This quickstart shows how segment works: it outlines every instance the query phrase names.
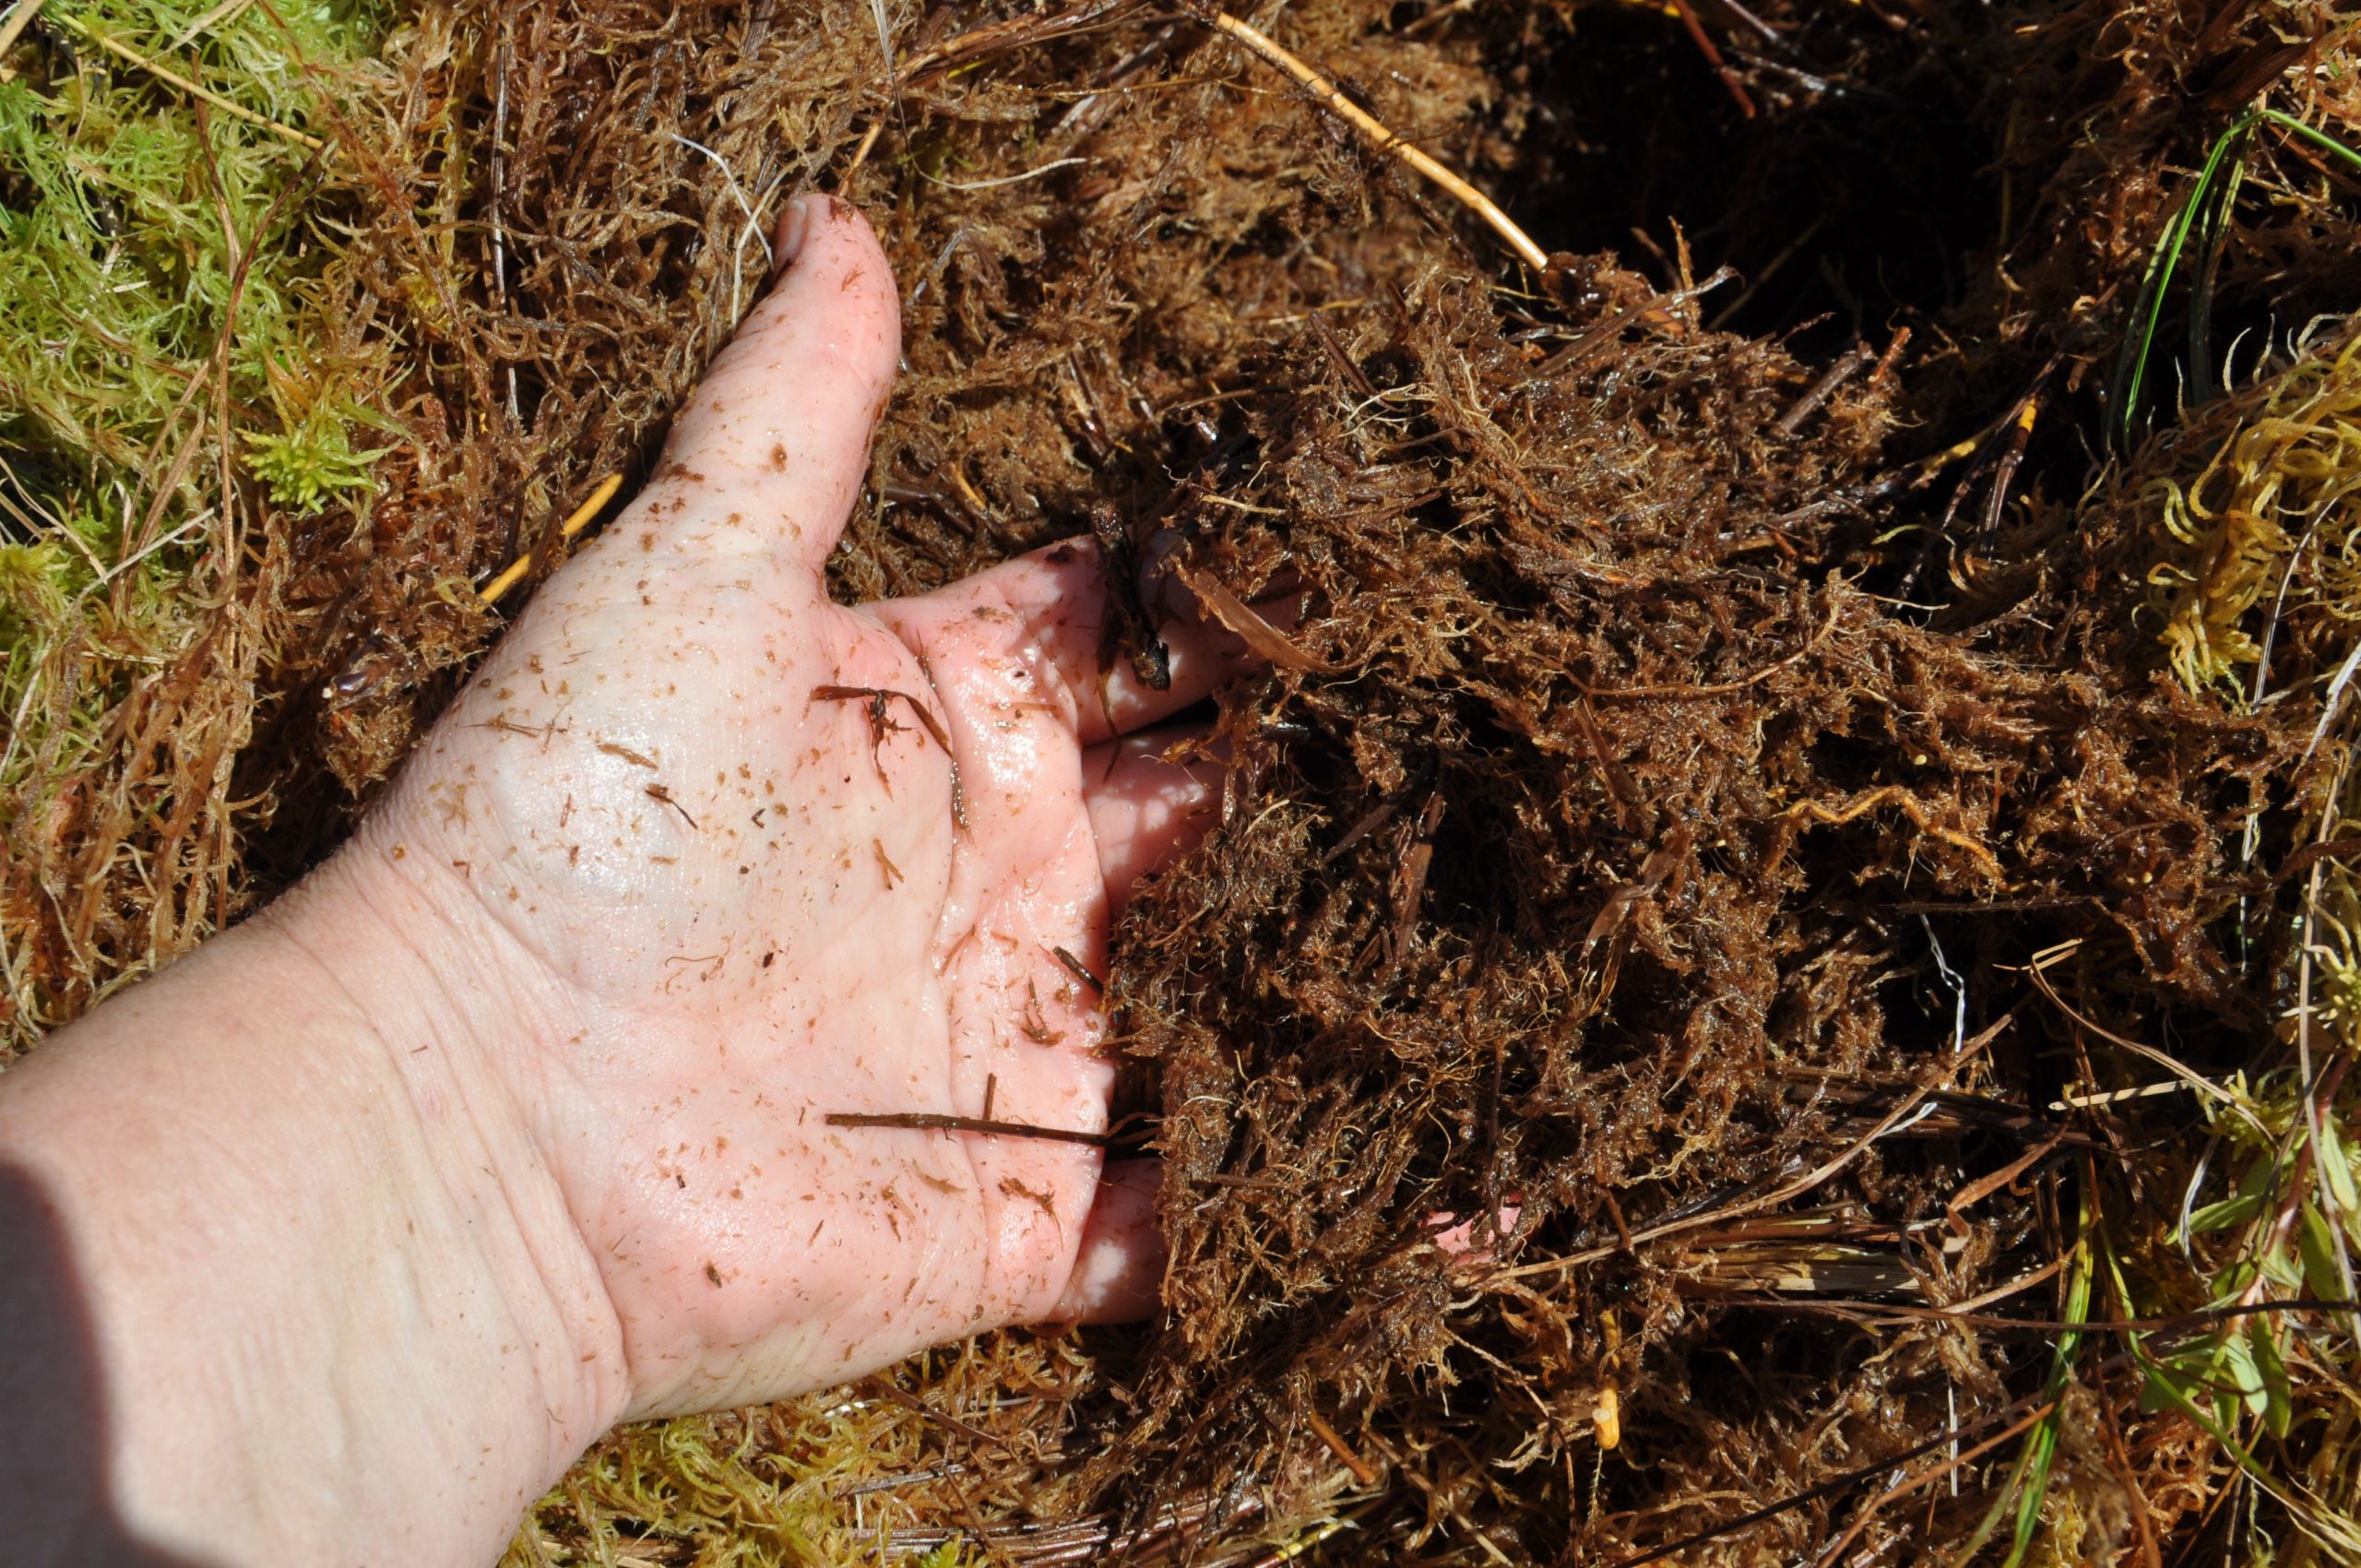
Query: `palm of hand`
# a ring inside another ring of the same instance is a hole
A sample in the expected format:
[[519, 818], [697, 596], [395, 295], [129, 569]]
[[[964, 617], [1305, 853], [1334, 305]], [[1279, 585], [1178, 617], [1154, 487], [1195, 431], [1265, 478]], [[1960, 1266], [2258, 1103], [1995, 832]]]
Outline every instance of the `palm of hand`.
[[1059, 546], [930, 596], [851, 610], [828, 602], [820, 573], [860, 481], [869, 425], [891, 382], [898, 344], [894, 287], [872, 236], [848, 209], [816, 202], [797, 259], [694, 398], [654, 483], [584, 556], [554, 577], [421, 751], [362, 844], [463, 888], [449, 902], [479, 918], [510, 1034], [495, 1053], [604, 1281], [620, 1325], [636, 1414], [711, 1407], [833, 1382], [980, 1325], [1125, 1307], [1153, 1259], [1141, 1195], [1101, 1187], [1100, 1151], [1077, 1143], [827, 1123], [829, 1112], [943, 1113], [1096, 1132], [1106, 1123], [1110, 1078], [1096, 998], [1057, 954], [1101, 969], [1111, 898], [1174, 848], [1204, 808], [1206, 790], [1146, 745], [1112, 740], [1200, 696], [1225, 671], [1208, 638], [1180, 637], [1169, 694], [1098, 674], [1098, 564], [1088, 546]]

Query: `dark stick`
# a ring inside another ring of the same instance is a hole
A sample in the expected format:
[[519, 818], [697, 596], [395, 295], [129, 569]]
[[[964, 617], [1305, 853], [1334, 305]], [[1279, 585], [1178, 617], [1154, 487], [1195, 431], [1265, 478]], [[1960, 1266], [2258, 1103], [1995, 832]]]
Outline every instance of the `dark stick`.
[[2024, 456], [2041, 407], [2038, 396], [2028, 398], [2015, 415], [2010, 444], [1996, 466], [1995, 476], [1983, 516], [1980, 541], [1987, 543], [1998, 534], [2003, 517], [2007, 495], [2017, 470]]
[[693, 830], [696, 830], [698, 826], [695, 820], [666, 786], [660, 783], [651, 783], [645, 787], [644, 793], [649, 798], [670, 807], [679, 814]]
[[1774, 422], [1773, 429], [1781, 437], [1792, 437], [1809, 415], [1823, 403], [1845, 382], [1878, 356], [1866, 343], [1857, 342], [1854, 348], [1839, 359]]
[[1758, 111], [1736, 74], [1726, 63], [1704, 28], [1690, 0], [1673, 0], [1674, 6], [1685, 28], [1720, 79], [1743, 116], [1750, 120], [1756, 117]]
[[831, 1112], [823, 1119], [829, 1126], [884, 1128], [974, 1133], [1105, 1146], [1110, 1142], [1108, 1134], [981, 1118], [923, 1112], [884, 1113]]
[[1074, 977], [1101, 995], [1106, 992], [1104, 982], [1095, 976], [1080, 959], [1068, 950], [1061, 946], [1052, 946], [1048, 950]]

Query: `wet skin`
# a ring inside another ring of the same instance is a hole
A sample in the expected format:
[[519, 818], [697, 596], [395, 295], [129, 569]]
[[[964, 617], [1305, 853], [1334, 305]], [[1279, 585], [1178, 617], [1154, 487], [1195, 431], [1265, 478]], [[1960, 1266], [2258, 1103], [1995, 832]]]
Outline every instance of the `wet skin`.
[[895, 283], [867, 226], [847, 207], [816, 197], [795, 260], [695, 394], [645, 493], [540, 594], [368, 822], [342, 868], [397, 924], [445, 918], [474, 930], [519, 1032], [504, 1044], [496, 1074], [555, 1180], [611, 1303], [635, 1414], [703, 1408], [831, 1383], [987, 1324], [1143, 1311], [1158, 1261], [1140, 1180], [1101, 1187], [1100, 1152], [1071, 1142], [828, 1124], [829, 1112], [990, 1113], [998, 1120], [1093, 1132], [1105, 1127], [1111, 1078], [1097, 998], [1055, 952], [1103, 970], [1109, 911], [1134, 878], [1172, 853], [1203, 822], [1209, 785], [1161, 758], [1168, 737], [1138, 735], [1239, 669], [1205, 629], [1176, 628], [1173, 685], [1159, 693], [1097, 667], [1103, 602], [1095, 545], [1062, 543], [921, 598], [849, 608], [829, 602], [822, 575], [864, 475], [868, 428], [888, 395], [900, 346]]

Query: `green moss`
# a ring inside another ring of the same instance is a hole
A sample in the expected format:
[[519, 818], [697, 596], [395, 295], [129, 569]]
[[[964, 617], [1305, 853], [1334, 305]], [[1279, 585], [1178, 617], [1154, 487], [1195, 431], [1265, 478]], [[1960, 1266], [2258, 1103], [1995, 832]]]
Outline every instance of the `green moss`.
[[351, 446], [350, 425], [363, 416], [344, 398], [316, 402], [293, 420], [282, 433], [243, 432], [248, 469], [267, 487], [272, 502], [294, 514], [305, 515], [318, 511], [326, 502], [369, 487], [372, 465], [395, 448], [385, 446], [358, 451]]
[[[302, 342], [300, 295], [326, 258], [315, 221], [318, 202], [334, 191], [303, 147], [209, 107], [61, 30], [42, 35], [39, 22], [12, 62], [26, 74], [0, 89], [0, 285], [12, 303], [0, 338], [0, 406], [18, 434], [86, 469], [136, 465], [160, 433], [187, 414], [189, 378], [226, 355], [229, 398], [243, 416], [255, 418], [271, 362]], [[308, 125], [315, 93], [297, 62], [309, 62], [331, 76], [360, 68], [384, 23], [380, 8], [363, 2], [279, 9], [286, 31], [258, 6], [237, 11], [178, 53], [169, 45], [214, 7], [151, 0], [112, 0], [72, 7], [72, 18], [290, 129]]]
[[[877, 1562], [893, 1528], [924, 1522], [927, 1506], [942, 1502], [921, 1488], [910, 1498], [893, 1483], [940, 1459], [926, 1450], [926, 1427], [903, 1408], [839, 1393], [770, 1407], [623, 1428], [603, 1439], [538, 1506], [512, 1544], [502, 1568], [586, 1568], [637, 1559], [692, 1564], [696, 1568], [799, 1568]], [[972, 1554], [955, 1535], [927, 1553], [899, 1559], [927, 1568], [955, 1568]]]
[[[186, 781], [159, 777], [137, 800], [106, 784], [126, 763], [97, 740], [150, 672], [199, 647], [237, 649], [256, 552], [286, 533], [272, 518], [361, 495], [386, 443], [355, 439], [396, 373], [393, 344], [331, 329], [324, 303], [355, 180], [331, 108], [354, 113], [388, 77], [374, 58], [393, 14], [376, 0], [218, 5], [211, 0], [51, 0], [0, 60], [0, 830], [18, 838], [17, 873], [54, 879], [83, 840], [26, 838], [28, 822], [88, 835], [90, 822], [52, 809], [65, 799], [105, 807], [101, 835], [148, 814]], [[89, 988], [150, 962], [165, 929], [142, 921], [150, 936], [95, 960], [88, 932], [61, 929], [30, 958], [18, 955], [0, 1012], [0, 1061], [88, 998]], [[190, 706], [229, 738], [243, 731], [255, 695], [250, 665], [232, 662], [143, 699]], [[190, 920], [184, 941], [222, 909]]]
[[[348, 437], [353, 404], [389, 374], [382, 348], [330, 352], [305, 307], [334, 247], [321, 220], [337, 207], [336, 160], [212, 106], [91, 42], [103, 36], [278, 125], [298, 131], [318, 120], [322, 85], [363, 72], [388, 18], [370, 0], [231, 9], [200, 29], [220, 7], [172, 0], [89, 0], [50, 6], [0, 65], [0, 296], [10, 303], [0, 322], [0, 533], [10, 543], [63, 547], [35, 594], [77, 596], [137, 554], [133, 597], [170, 618], [172, 583], [214, 540], [206, 519], [222, 515], [222, 453], [238, 453], [279, 505], [303, 507], [361, 484], [379, 449], [356, 449]], [[23, 596], [37, 586], [20, 571], [0, 582], [0, 657], [38, 630], [65, 634], [53, 597], [44, 612]], [[304, 402], [302, 387], [336, 387], [333, 402]], [[171, 642], [171, 625], [132, 629]], [[300, 382], [279, 367], [305, 364]]]
[[60, 624], [70, 609], [67, 584], [76, 574], [76, 564], [62, 545], [52, 540], [39, 543], [0, 545], [0, 642], [12, 644], [26, 636]]

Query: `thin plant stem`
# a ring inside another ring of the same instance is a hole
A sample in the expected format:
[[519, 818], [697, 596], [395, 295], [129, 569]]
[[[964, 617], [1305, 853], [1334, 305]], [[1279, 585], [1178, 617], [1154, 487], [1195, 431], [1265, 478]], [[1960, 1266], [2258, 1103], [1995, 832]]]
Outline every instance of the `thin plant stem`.
[[1361, 132], [1376, 151], [1399, 159], [1472, 210], [1506, 241], [1525, 264], [1537, 272], [1548, 271], [1548, 255], [1495, 203], [1434, 158], [1407, 142], [1342, 93], [1325, 76], [1248, 23], [1226, 12], [1215, 12], [1206, 24], [1237, 41], [1259, 58], [1294, 78], [1331, 111]]
[[158, 78], [197, 98], [233, 117], [261, 128], [308, 149], [320, 150], [326, 146], [324, 141], [256, 113], [145, 56], [78, 19], [61, 13], [52, 18], [58, 25]]
[[[559, 531], [561, 540], [570, 540], [582, 531], [621, 488], [624, 477], [617, 472], [605, 479], [583, 504], [564, 521]], [[495, 603], [522, 579], [533, 564], [536, 556], [529, 552], [518, 558], [479, 591], [479, 597], [487, 605]]]

